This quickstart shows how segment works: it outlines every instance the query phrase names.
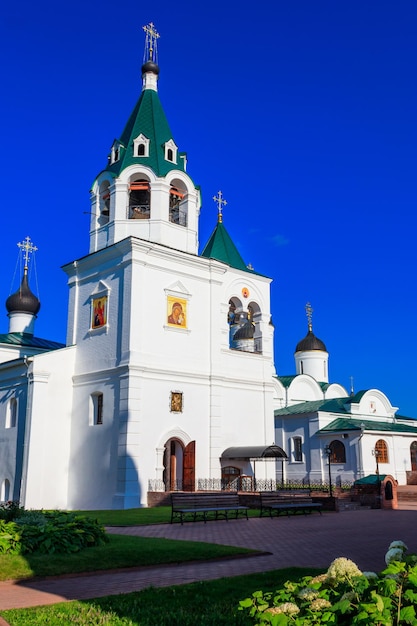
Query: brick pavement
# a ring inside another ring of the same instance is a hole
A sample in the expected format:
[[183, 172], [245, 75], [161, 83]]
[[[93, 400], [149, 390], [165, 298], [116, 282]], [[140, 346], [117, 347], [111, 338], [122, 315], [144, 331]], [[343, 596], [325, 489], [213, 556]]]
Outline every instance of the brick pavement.
[[151, 537], [160, 537], [201, 541], [253, 548], [270, 553], [254, 557], [156, 567], [134, 568], [129, 570], [22, 582], [13, 581], [0, 583], [0, 610], [50, 604], [76, 599], [85, 599], [140, 590], [150, 586], [160, 587], [257, 572], [292, 566], [309, 567], [327, 567], [335, 557], [344, 556], [352, 559], [364, 570], [381, 570], [384, 566], [384, 555], [390, 542], [397, 539], [405, 541], [411, 551], [417, 553], [416, 510], [361, 510], [317, 515], [270, 518], [210, 522], [206, 524], [202, 522], [170, 525], [157, 525], [109, 529], [112, 533]]

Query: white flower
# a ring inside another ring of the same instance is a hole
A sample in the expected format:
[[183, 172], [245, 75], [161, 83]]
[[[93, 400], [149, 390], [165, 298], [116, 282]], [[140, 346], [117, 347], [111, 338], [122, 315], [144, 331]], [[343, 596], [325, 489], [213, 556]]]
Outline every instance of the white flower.
[[317, 598], [311, 603], [310, 608], [312, 610], [320, 610], [331, 607], [331, 603], [327, 600], [323, 598]]
[[409, 549], [408, 548], [404, 542], [397, 540], [390, 543], [389, 550], [393, 548], [399, 548], [405, 551]]
[[291, 602], [287, 602], [275, 607], [273, 607], [264, 611], [273, 614], [277, 614], [282, 613], [287, 614], [289, 615], [298, 613], [300, 611], [299, 607], [295, 604]]
[[327, 575], [328, 579], [339, 582], [345, 579], [361, 575], [362, 573], [354, 562], [348, 559], [343, 557], [339, 557], [332, 562], [328, 570]]
[[403, 549], [401, 548], [390, 548], [386, 554], [385, 557], [385, 561], [387, 565], [394, 561], [401, 561], [403, 558]]
[[298, 594], [298, 597], [302, 600], [310, 601], [315, 599], [318, 595], [318, 592], [311, 588], [307, 587], [302, 589], [301, 590]]

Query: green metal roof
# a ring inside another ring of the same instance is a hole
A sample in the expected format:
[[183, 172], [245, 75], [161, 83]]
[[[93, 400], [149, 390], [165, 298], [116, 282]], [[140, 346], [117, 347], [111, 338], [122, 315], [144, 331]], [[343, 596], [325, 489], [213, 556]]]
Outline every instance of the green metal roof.
[[225, 263], [231, 267], [248, 272], [253, 273], [253, 270], [249, 270], [246, 265], [222, 222], [218, 222], [206, 245], [201, 253], [202, 257], [214, 259]]
[[387, 432], [406, 433], [417, 434], [417, 427], [407, 425], [396, 422], [388, 422], [369, 420], [365, 419], [338, 418], [317, 432], [321, 433], [352, 430], [361, 431], [362, 429], [365, 431], [378, 431]]
[[[150, 167], [158, 177], [162, 177], [172, 170], [178, 170], [185, 171], [184, 159], [180, 157], [186, 153], [177, 153], [177, 164], [166, 161], [164, 144], [173, 137], [157, 92], [152, 89], [144, 89], [131, 115], [119, 140], [121, 145], [119, 160], [104, 169], [118, 177], [121, 171], [134, 164], [140, 164]], [[142, 133], [149, 141], [149, 156], [134, 156], [133, 149], [133, 142]]]
[[300, 414], [306, 414], [321, 411], [325, 412], [340, 413], [346, 414], [348, 412], [344, 406], [349, 398], [337, 398], [335, 399], [308, 401], [300, 403], [290, 406], [275, 410], [273, 414], [276, 416], [293, 415]]
[[368, 485], [377, 484], [385, 479], [387, 475], [385, 474], [372, 474], [361, 478], [354, 481], [354, 485]]
[[[287, 376], [276, 376], [276, 377], [281, 383], [286, 389], [290, 386], [294, 379], [298, 377], [300, 375], [291, 375]], [[316, 381], [323, 391], [325, 391], [330, 385], [330, 383]]]
[[44, 339], [39, 338], [27, 333], [20, 333], [17, 332], [13, 333], [0, 334], [0, 344], [4, 344], [14, 346], [37, 348], [44, 350], [56, 350], [65, 347], [65, 344]]

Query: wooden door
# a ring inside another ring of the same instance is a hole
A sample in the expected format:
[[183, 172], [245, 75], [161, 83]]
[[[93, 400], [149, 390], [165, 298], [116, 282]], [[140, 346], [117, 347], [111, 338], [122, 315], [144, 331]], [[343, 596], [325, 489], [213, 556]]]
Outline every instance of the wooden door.
[[191, 441], [184, 449], [183, 464], [183, 491], [195, 491], [195, 441]]

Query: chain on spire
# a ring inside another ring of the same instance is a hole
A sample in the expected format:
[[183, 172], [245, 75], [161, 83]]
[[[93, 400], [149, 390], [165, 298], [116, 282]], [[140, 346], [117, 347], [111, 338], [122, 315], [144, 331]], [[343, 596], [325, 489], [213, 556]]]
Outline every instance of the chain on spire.
[[305, 307], [308, 323], [308, 328], [309, 332], [312, 332], [312, 319], [313, 309], [310, 303], [308, 302]]
[[227, 202], [228, 201], [224, 200], [223, 195], [221, 191], [219, 191], [217, 196], [213, 196], [213, 200], [216, 202], [218, 211], [218, 223], [222, 223], [222, 218], [223, 212], [222, 214], [223, 206], [227, 206]]
[[17, 243], [17, 245], [20, 249], [22, 253], [24, 261], [24, 270], [27, 272], [29, 265], [30, 255], [39, 249], [34, 245], [28, 235], [23, 242]]
[[144, 52], [143, 63], [150, 61], [157, 64], [158, 60], [157, 47], [157, 41], [160, 36], [156, 30], [154, 25], [151, 21], [149, 24], [142, 27], [146, 34], [145, 41], [145, 47]]

